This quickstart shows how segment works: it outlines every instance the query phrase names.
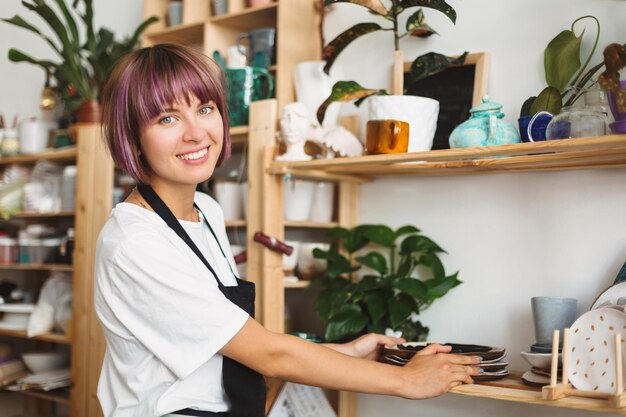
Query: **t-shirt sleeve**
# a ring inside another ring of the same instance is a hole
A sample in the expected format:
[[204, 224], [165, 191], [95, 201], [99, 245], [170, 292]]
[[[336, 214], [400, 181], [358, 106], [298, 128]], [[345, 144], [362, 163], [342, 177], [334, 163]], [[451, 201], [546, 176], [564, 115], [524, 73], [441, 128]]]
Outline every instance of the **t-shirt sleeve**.
[[199, 268], [192, 252], [183, 250], [157, 234], [147, 232], [143, 235], [136, 234], [122, 242], [112, 258], [110, 267], [114, 269], [110, 303], [114, 314], [139, 341], [179, 378], [185, 378], [219, 351], [244, 325], [248, 317], [247, 313], [231, 302], [219, 290], [214, 278], [204, 264]]

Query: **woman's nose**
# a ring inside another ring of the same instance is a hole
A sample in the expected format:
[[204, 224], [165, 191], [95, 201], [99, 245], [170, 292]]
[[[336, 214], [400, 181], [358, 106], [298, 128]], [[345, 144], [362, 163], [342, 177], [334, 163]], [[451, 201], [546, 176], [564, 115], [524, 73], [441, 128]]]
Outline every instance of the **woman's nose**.
[[187, 120], [185, 123], [185, 128], [184, 135], [183, 139], [189, 141], [199, 141], [203, 139], [204, 135], [204, 131], [201, 127], [201, 125], [198, 121], [194, 120]]

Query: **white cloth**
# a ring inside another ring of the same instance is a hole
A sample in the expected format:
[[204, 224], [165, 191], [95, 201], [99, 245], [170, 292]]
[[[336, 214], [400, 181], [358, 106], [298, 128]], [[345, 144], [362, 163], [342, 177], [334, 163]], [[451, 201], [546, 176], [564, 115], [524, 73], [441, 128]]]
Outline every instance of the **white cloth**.
[[[116, 206], [100, 234], [97, 247], [95, 269], [95, 308], [104, 330], [107, 346], [98, 388], [98, 396], [106, 417], [144, 417], [161, 416], [187, 407], [215, 412], [226, 411], [230, 408], [222, 384], [222, 356], [217, 352], [242, 328], [248, 317], [245, 312], [225, 298], [209, 270], [176, 233], [155, 213], [130, 203], [121, 203]], [[226, 234], [221, 207], [207, 194], [196, 193], [195, 200], [214, 230], [228, 259], [224, 259], [215, 240], [204, 222], [179, 221], [213, 267], [224, 286], [237, 285], [228, 263], [236, 270]]]

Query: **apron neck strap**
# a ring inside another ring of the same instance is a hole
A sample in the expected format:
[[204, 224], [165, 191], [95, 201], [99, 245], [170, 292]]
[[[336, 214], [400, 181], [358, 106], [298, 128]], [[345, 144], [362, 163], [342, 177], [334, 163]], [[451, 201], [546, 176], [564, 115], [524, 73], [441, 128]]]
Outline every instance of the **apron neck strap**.
[[[200, 259], [210, 271], [215, 279], [219, 289], [223, 292], [225, 291], [224, 286], [219, 279], [215, 271], [186, 232], [169, 208], [158, 195], [151, 186], [143, 184], [136, 187], [138, 191], [144, 199], [152, 208], [167, 224], [170, 228], [174, 230], [177, 234], [190, 248]], [[223, 252], [220, 245], [220, 250]], [[212, 233], [215, 235], [210, 227]]]

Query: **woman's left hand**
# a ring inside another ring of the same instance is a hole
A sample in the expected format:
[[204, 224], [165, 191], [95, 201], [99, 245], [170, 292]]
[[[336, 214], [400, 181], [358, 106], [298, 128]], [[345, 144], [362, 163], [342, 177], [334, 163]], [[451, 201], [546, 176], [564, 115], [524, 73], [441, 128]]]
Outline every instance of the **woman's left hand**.
[[399, 343], [405, 343], [406, 339], [387, 336], [381, 334], [369, 333], [358, 338], [350, 342], [342, 344], [325, 344], [325, 346], [344, 354], [355, 357], [371, 360], [377, 360], [383, 346], [392, 347]]

